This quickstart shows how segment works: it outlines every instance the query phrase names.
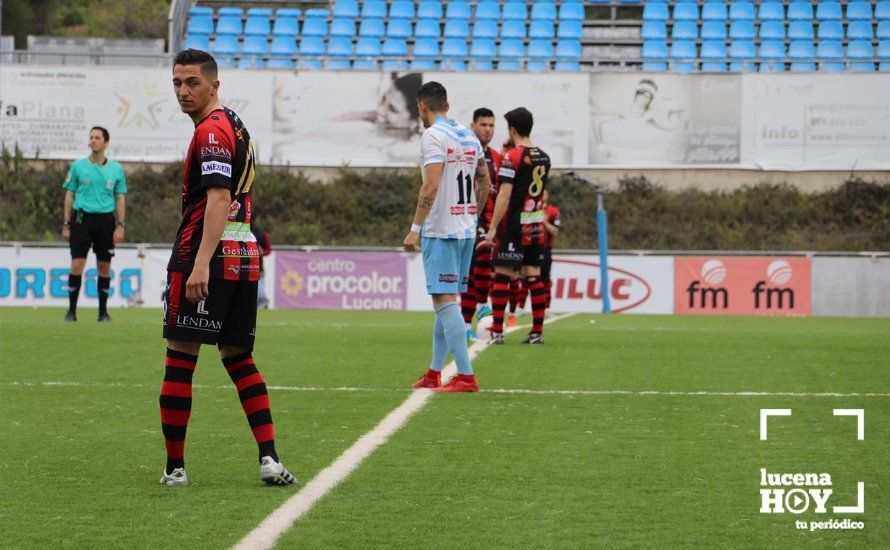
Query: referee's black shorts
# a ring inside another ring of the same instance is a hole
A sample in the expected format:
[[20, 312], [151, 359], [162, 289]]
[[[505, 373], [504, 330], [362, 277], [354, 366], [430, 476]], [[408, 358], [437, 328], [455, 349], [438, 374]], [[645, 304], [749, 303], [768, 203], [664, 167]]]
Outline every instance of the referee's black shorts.
[[86, 259], [91, 246], [95, 252], [97, 260], [101, 262], [110, 262], [114, 254], [114, 242], [113, 237], [115, 229], [115, 217], [113, 212], [98, 214], [87, 213], [80, 211], [74, 211], [74, 217], [71, 221], [70, 230], [69, 248], [73, 259]]

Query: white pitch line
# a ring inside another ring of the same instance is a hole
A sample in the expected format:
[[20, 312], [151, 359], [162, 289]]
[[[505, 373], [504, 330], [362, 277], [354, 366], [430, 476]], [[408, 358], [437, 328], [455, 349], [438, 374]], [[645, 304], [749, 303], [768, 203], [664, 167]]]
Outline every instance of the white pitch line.
[[[271, 549], [279, 538], [286, 532], [322, 498], [352, 473], [372, 452], [385, 443], [396, 432], [403, 427], [412, 416], [423, 408], [434, 394], [433, 390], [421, 389], [412, 392], [408, 399], [388, 414], [378, 425], [360, 438], [331, 464], [320, 472], [297, 493], [281, 505], [261, 522], [258, 526], [234, 546], [235, 550]], [[488, 346], [481, 338], [468, 349], [471, 361]], [[452, 361], [442, 370], [442, 379], [443, 385], [456, 374], [456, 365]], [[547, 319], [551, 323], [574, 314], [566, 314]], [[526, 327], [515, 327], [504, 332], [512, 332]]]

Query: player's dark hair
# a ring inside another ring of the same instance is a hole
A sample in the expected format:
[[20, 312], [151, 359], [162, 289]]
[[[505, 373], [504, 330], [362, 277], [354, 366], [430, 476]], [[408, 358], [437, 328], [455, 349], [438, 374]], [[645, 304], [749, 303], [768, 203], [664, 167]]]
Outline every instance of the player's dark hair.
[[95, 126], [91, 128], [90, 132], [97, 130], [101, 132], [103, 135], [105, 142], [107, 142], [110, 140], [110, 136], [109, 132], [106, 128], [99, 126]]
[[474, 111], [473, 116], [473, 122], [475, 123], [479, 118], [486, 117], [493, 117], [495, 116], [492, 110], [482, 107], [484, 108], [479, 108]]
[[431, 81], [422, 85], [418, 92], [418, 101], [422, 101], [428, 108], [434, 112], [445, 112], [447, 105], [447, 93], [444, 86], [437, 82]]
[[522, 137], [527, 137], [530, 135], [533, 125], [533, 114], [524, 107], [520, 107], [510, 111], [504, 115], [509, 129], [512, 128]]
[[173, 66], [180, 65], [199, 65], [204, 76], [211, 80], [216, 80], [218, 77], [218, 66], [216, 61], [210, 53], [201, 50], [193, 49], [185, 49], [177, 53], [173, 60]]

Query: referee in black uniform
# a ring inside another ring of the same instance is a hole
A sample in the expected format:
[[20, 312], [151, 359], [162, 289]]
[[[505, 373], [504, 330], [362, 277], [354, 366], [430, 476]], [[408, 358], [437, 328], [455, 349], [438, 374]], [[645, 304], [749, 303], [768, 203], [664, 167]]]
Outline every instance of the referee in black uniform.
[[107, 159], [105, 155], [110, 136], [107, 129], [96, 126], [91, 129], [89, 137], [90, 156], [74, 161], [62, 186], [65, 190], [63, 227], [62, 235], [69, 243], [72, 260], [69, 278], [69, 307], [64, 320], [70, 322], [77, 320], [76, 313], [77, 303], [88, 252], [92, 246], [97, 259], [98, 275], [99, 323], [112, 321], [107, 312], [107, 301], [110, 287], [111, 265], [115, 244], [123, 241], [125, 233], [125, 197], [127, 189], [124, 171], [118, 162]]

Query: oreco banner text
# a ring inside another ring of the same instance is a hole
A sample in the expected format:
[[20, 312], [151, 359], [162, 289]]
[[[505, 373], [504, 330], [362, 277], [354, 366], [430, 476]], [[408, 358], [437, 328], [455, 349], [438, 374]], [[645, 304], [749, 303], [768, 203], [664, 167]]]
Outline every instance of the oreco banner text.
[[675, 271], [674, 313], [711, 314], [774, 315], [810, 315], [811, 262], [807, 257], [761, 257], [677, 256], [674, 261]]
[[277, 309], [395, 310], [406, 309], [407, 285], [407, 270], [405, 258], [401, 254], [387, 253], [278, 252], [275, 257], [275, 303]]

